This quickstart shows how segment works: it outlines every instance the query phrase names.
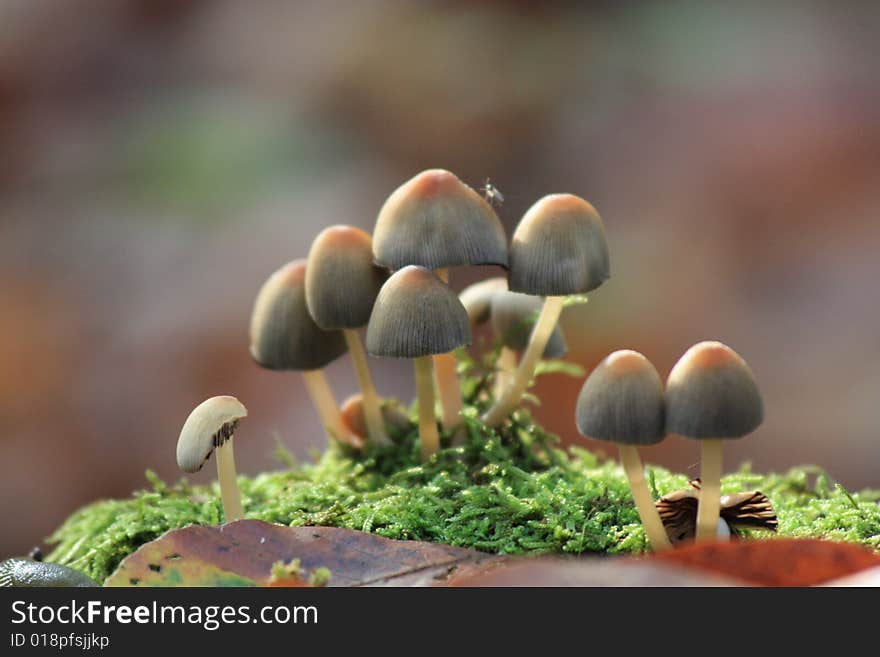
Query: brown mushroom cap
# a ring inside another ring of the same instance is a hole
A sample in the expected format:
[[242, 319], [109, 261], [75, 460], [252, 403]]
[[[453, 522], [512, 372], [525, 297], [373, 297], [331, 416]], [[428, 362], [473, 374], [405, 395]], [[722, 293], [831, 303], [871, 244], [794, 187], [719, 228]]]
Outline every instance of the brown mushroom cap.
[[[543, 298], [539, 297], [507, 291], [502, 291], [494, 295], [491, 301], [491, 318], [493, 330], [496, 336], [501, 339], [506, 347], [518, 352], [526, 351], [534, 324], [544, 304]], [[561, 358], [569, 351], [561, 328], [557, 325], [548, 341], [543, 354], [544, 359]]]
[[387, 277], [387, 272], [373, 264], [372, 239], [367, 232], [351, 226], [338, 225], [324, 229], [313, 242], [309, 255], [305, 278], [306, 299], [309, 312], [316, 323], [325, 330], [338, 329], [357, 329], [367, 324], [377, 295]]
[[472, 337], [467, 314], [456, 294], [429, 269], [409, 265], [393, 274], [384, 285], [376, 301], [367, 331], [367, 350], [371, 355], [383, 357], [414, 358], [430, 355], [447, 353], [460, 346], [470, 345]]
[[514, 233], [510, 249], [509, 290], [533, 295], [562, 296], [586, 293], [600, 286], [610, 275], [609, 254], [602, 221], [595, 209], [587, 201], [570, 194], [554, 194], [541, 198], [525, 214]]
[[306, 260], [296, 260], [285, 265], [270, 276], [258, 293], [252, 314], [250, 326], [250, 352], [254, 360], [262, 367], [273, 370], [316, 370], [324, 367], [347, 351], [347, 346], [342, 332], [322, 330], [313, 320], [307, 309], [305, 290]]
[[199, 471], [215, 449], [225, 443], [232, 434], [239, 420], [247, 416], [247, 410], [241, 402], [232, 396], [215, 396], [204, 401], [191, 412], [182, 428], [177, 445], [176, 455], [178, 466], [183, 472], [192, 473]]
[[763, 420], [763, 401], [753, 374], [744, 360], [734, 351], [720, 342], [701, 342], [688, 350], [675, 365], [669, 375], [666, 386], [666, 400], [667, 410], [666, 427], [669, 432], [696, 439], [738, 438], [747, 435], [760, 425]]
[[434, 169], [424, 171], [402, 185], [389, 196], [379, 212], [372, 241], [376, 263], [394, 271], [409, 265], [417, 265], [430, 269], [438, 269], [462, 265], [494, 264], [508, 267], [508, 246], [503, 227], [494, 210], [484, 198], [449, 171]]
[[576, 414], [576, 423], [581, 434], [597, 439], [628, 445], [649, 445], [662, 441], [665, 435], [663, 383], [654, 366], [640, 353], [629, 350], [621, 350], [613, 353], [604, 359], [589, 376], [583, 386], [577, 401]]
[[467, 287], [459, 294], [459, 298], [467, 313], [471, 324], [476, 325], [482, 324], [490, 319], [492, 298], [499, 293], [507, 290], [507, 279], [503, 277], [494, 277], [474, 284]]
[[[346, 427], [356, 435], [363, 439], [368, 439], [368, 430], [363, 405], [363, 397], [362, 393], [356, 393], [345, 400], [340, 409], [342, 420]], [[395, 400], [384, 400], [381, 409], [381, 414], [385, 425], [391, 429], [391, 433], [399, 435], [412, 429], [414, 425], [402, 407]]]

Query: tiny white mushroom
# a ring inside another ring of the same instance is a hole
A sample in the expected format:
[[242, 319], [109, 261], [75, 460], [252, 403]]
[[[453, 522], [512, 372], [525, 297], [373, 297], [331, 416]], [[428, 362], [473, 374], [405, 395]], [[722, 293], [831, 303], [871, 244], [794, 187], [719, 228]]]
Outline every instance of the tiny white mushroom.
[[241, 402], [232, 396], [217, 396], [208, 399], [197, 406], [191, 413], [184, 424], [178, 441], [176, 455], [179, 468], [186, 473], [198, 472], [216, 448], [217, 468], [224, 514], [227, 522], [240, 519], [244, 515], [237, 483], [233, 449], [233, 434], [240, 419], [247, 416], [247, 410]]

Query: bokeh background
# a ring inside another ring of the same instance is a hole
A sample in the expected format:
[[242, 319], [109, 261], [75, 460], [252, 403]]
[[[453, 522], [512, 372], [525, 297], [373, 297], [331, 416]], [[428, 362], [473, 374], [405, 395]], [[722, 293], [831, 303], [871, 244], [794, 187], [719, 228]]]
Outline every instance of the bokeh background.
[[[604, 217], [612, 255], [612, 279], [563, 320], [575, 361], [588, 369], [615, 348], [633, 347], [649, 356], [664, 376], [684, 349], [701, 339], [721, 339], [750, 361], [766, 397], [767, 422], [752, 436], [729, 445], [727, 466], [750, 460], [758, 471], [818, 462], [847, 487], [880, 486], [880, 94], [880, 4], [833, 2], [312, 2], [209, 0], [3, 0], [0, 11], [0, 555], [26, 552], [80, 504], [143, 487], [146, 467], [175, 480], [174, 448], [181, 424], [195, 404], [214, 394], [236, 394], [251, 410], [235, 441], [240, 472], [251, 474], [277, 465], [271, 454], [277, 439], [302, 457], [325, 442], [298, 375], [263, 372], [248, 359], [247, 326], [255, 291], [278, 265], [305, 254], [315, 233], [334, 222], [371, 228], [385, 196], [424, 167], [447, 167], [476, 187], [490, 177], [507, 198], [499, 212], [510, 233], [527, 206], [547, 192], [569, 191], [588, 198]], [[540, 381], [541, 421], [569, 441], [577, 439], [571, 415], [580, 382], [557, 374]], [[697, 474], [697, 445], [672, 437], [646, 455], [647, 460]], [[382, 361], [373, 365], [381, 392], [408, 400], [412, 389], [409, 363]], [[328, 369], [340, 400], [356, 390], [350, 365], [344, 358]], [[454, 270], [456, 288], [501, 270]], [[191, 478], [209, 482], [213, 467]]]

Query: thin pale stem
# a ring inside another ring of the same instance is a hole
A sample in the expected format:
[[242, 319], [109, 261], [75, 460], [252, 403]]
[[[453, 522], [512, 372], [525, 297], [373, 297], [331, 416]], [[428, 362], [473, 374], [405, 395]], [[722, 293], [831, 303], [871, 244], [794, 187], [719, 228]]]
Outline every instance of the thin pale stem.
[[230, 522], [241, 519], [244, 515], [239, 489], [237, 483], [237, 476], [234, 458], [233, 445], [233, 436], [230, 436], [226, 442], [215, 449], [218, 476], [225, 521]]
[[439, 435], [436, 422], [434, 393], [432, 377], [433, 364], [430, 356], [416, 358], [414, 362], [419, 414], [419, 430], [422, 461], [426, 460], [439, 449]]
[[[441, 421], [444, 428], [448, 430], [456, 428], [460, 423], [460, 414], [463, 408], [463, 403], [455, 356], [451, 353], [434, 355], [434, 376], [441, 405], [442, 413]], [[449, 272], [448, 268], [433, 270], [439, 279], [447, 285], [449, 281]]]
[[494, 396], [496, 400], [501, 397], [514, 378], [518, 362], [517, 352], [503, 345], [496, 363], [496, 375], [494, 387]]
[[644, 476], [643, 466], [636, 446], [620, 444], [619, 449], [622, 465], [627, 476], [632, 494], [642, 523], [654, 551], [662, 551], [672, 547], [666, 531], [653, 500]]
[[348, 329], [343, 332], [362, 393], [363, 411], [369, 439], [375, 444], [392, 444], [386, 432], [381, 412], [379, 396], [376, 391], [370, 371], [366, 353], [361, 340], [356, 331]]
[[485, 424], [492, 427], [500, 425], [519, 403], [530, 383], [537, 365], [556, 326], [564, 305], [565, 297], [547, 297], [538, 320], [533, 329], [530, 341], [526, 350], [523, 355], [513, 380], [502, 395], [482, 418]]
[[712, 540], [716, 535], [720, 509], [720, 483], [722, 471], [722, 458], [723, 450], [722, 439], [703, 439], [701, 443], [701, 489], [698, 506], [696, 539], [699, 541]]
[[307, 389], [325, 431], [330, 439], [350, 444], [355, 447], [361, 447], [363, 442], [360, 438], [347, 430], [343, 424], [340, 411], [332, 391], [323, 370], [313, 370], [302, 372]]

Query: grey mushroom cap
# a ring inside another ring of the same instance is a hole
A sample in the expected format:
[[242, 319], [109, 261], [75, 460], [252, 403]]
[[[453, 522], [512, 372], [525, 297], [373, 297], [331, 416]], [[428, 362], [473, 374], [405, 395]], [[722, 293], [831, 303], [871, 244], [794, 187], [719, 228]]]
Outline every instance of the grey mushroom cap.
[[41, 562], [20, 558], [11, 558], [0, 563], [0, 588], [11, 587], [33, 588], [42, 587], [99, 587], [98, 583], [85, 575], [75, 570], [55, 563]]
[[459, 294], [459, 298], [467, 313], [472, 325], [479, 325], [489, 320], [491, 315], [491, 306], [493, 297], [500, 292], [507, 291], [507, 277], [494, 277], [476, 283], [467, 287]]
[[373, 235], [374, 260], [387, 269], [397, 270], [409, 265], [419, 265], [431, 270], [456, 266], [493, 264], [508, 267], [508, 243], [503, 227], [493, 208], [483, 197], [448, 171], [440, 169], [424, 171], [402, 185], [390, 195], [379, 212]]
[[752, 372], [744, 360], [734, 351], [720, 342], [702, 342], [690, 348], [675, 365], [669, 375], [666, 386], [667, 419], [666, 424], [668, 432], [695, 439], [729, 439], [742, 437], [750, 433], [762, 423], [764, 415], [763, 400]]
[[295, 260], [283, 266], [269, 277], [257, 295], [250, 322], [250, 352], [253, 359], [262, 367], [272, 370], [289, 370], [304, 371], [321, 369], [338, 358], [348, 350], [343, 334], [338, 331], [325, 331], [318, 326], [308, 312], [305, 290], [306, 260]]
[[372, 237], [363, 230], [350, 226], [337, 225], [324, 229], [314, 241], [309, 254], [305, 277], [306, 300], [309, 313], [317, 325], [325, 330], [342, 329], [356, 329], [367, 325], [378, 293], [388, 276], [387, 272], [373, 263]]
[[576, 405], [576, 424], [581, 434], [595, 439], [630, 445], [648, 445], [660, 442], [665, 436], [665, 413], [663, 383], [654, 366], [640, 353], [629, 350], [621, 350], [613, 353], [604, 359], [592, 372], [583, 385]]
[[241, 402], [232, 396], [217, 396], [205, 400], [192, 411], [184, 424], [178, 441], [176, 453], [178, 466], [183, 472], [192, 473], [199, 471], [215, 449], [225, 443], [233, 433], [239, 420], [247, 416], [247, 410]]
[[570, 194], [553, 194], [542, 198], [527, 211], [514, 233], [510, 249], [509, 289], [513, 291], [534, 295], [561, 296], [586, 293], [600, 286], [610, 275], [609, 253], [603, 223], [595, 209], [587, 201]]
[[376, 301], [368, 328], [366, 340], [367, 351], [372, 355], [382, 357], [415, 358], [430, 355], [447, 353], [461, 346], [469, 345], [472, 339], [471, 330], [466, 311], [455, 293], [430, 270], [422, 267], [408, 266], [394, 273], [384, 285]]
[[[491, 318], [493, 331], [506, 347], [518, 352], [526, 351], [535, 322], [543, 306], [543, 298], [514, 292], [504, 291], [496, 294], [491, 300]], [[556, 324], [542, 356], [546, 359], [560, 358], [566, 355], [568, 351], [567, 344], [561, 328]]]

